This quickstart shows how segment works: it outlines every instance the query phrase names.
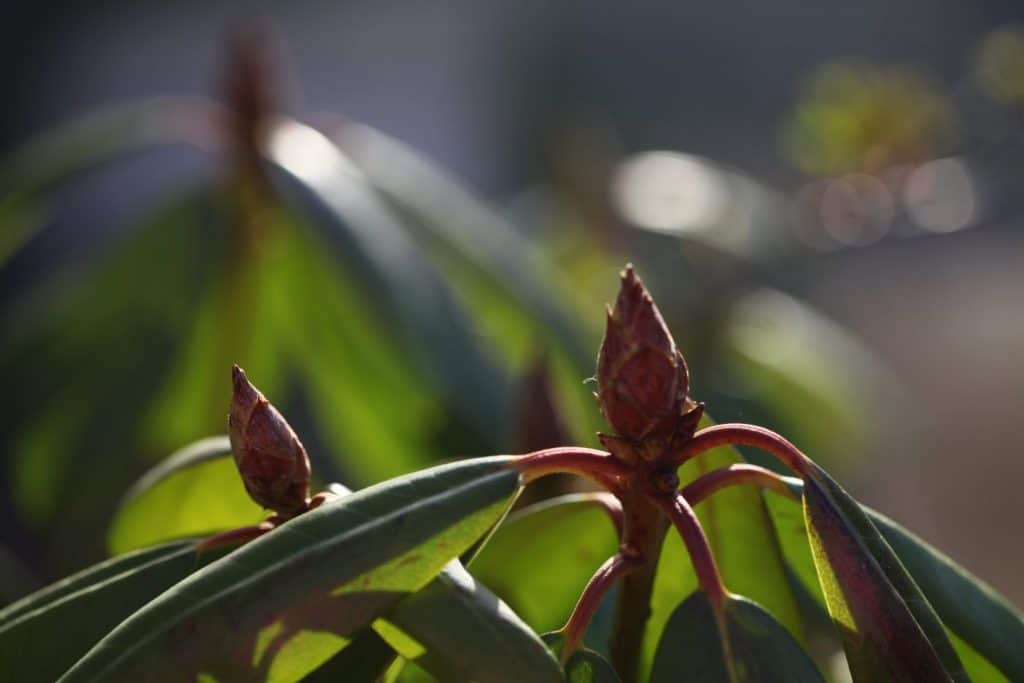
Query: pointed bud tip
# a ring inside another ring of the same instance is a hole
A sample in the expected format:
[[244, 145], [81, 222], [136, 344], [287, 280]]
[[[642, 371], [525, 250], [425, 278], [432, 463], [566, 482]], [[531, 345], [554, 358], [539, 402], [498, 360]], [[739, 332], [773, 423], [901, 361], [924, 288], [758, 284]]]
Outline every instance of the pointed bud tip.
[[241, 367], [236, 364], [232, 366], [232, 377], [233, 399], [233, 404], [249, 404], [255, 402], [261, 395], [259, 391], [249, 380]]
[[233, 393], [228, 423], [228, 431], [235, 462], [247, 491], [255, 502], [287, 518], [304, 509], [309, 494], [310, 464], [305, 449], [283, 416], [265, 399], [260, 391], [251, 383], [237, 364], [232, 369]]
[[597, 374], [599, 389], [599, 401], [604, 416], [620, 435], [636, 440], [644, 440], [650, 435], [671, 433], [681, 415], [688, 388], [688, 379], [685, 363], [656, 305], [630, 263], [621, 273], [620, 290], [608, 320], [598, 360]]

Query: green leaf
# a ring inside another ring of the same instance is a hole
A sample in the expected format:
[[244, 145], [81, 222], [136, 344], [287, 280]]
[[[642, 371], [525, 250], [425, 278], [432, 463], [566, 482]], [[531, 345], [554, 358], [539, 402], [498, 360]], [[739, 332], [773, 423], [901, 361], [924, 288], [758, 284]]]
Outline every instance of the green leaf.
[[758, 604], [739, 596], [727, 596], [722, 607], [723, 633], [707, 595], [701, 591], [696, 591], [674, 610], [661, 637], [653, 666], [651, 683], [664, 683], [684, 680], [695, 683], [822, 683], [823, 679], [800, 645], [783, 626]]
[[280, 349], [302, 384], [319, 429], [343, 468], [360, 484], [373, 483], [435, 463], [441, 456], [431, 444], [445, 408], [442, 396], [424, 383], [424, 376], [374, 305], [376, 299], [366, 295], [359, 283], [332, 263], [320, 238], [296, 225], [289, 231], [288, 240], [282, 240], [266, 277], [274, 283], [259, 295]]
[[582, 648], [574, 653], [564, 667], [565, 679], [568, 683], [621, 683], [621, 679], [609, 663], [598, 653], [590, 649]]
[[175, 201], [164, 203], [80, 282], [54, 281], [4, 312], [0, 327], [0, 376], [19, 389], [19, 401], [11, 402], [0, 419], [0, 426], [10, 439], [10, 473], [14, 500], [25, 519], [37, 527], [48, 526], [43, 536], [48, 554], [58, 559], [60, 571], [68, 571], [96, 553], [118, 500], [140, 471], [139, 456], [163, 454], [169, 451], [149, 451], [139, 438], [139, 427], [150, 400], [166, 376], [171, 360], [191, 317], [190, 310], [217, 268], [223, 227], [217, 220], [219, 206], [210, 193], [194, 192]]
[[465, 396], [472, 386], [473, 400], [455, 400], [451, 407], [485, 441], [500, 433], [509, 381], [505, 373], [491, 362], [470, 321], [442, 278], [409, 235], [406, 227], [362, 175], [331, 141], [317, 131], [296, 121], [286, 120], [270, 131], [266, 157], [283, 190], [312, 215], [311, 224], [318, 228], [330, 253], [338, 258], [372, 300], [375, 307], [404, 340], [410, 340], [405, 349], [416, 362], [422, 373], [446, 396]]
[[225, 554], [223, 550], [197, 555], [190, 541], [169, 544], [119, 557], [83, 571], [45, 588], [0, 612], [0, 661], [4, 662], [4, 674], [12, 681], [55, 680], [107, 633], [144, 604], [206, 563]]
[[368, 126], [345, 126], [334, 138], [377, 190], [403, 213], [411, 217], [409, 224], [421, 240], [444, 254], [450, 268], [471, 269], [476, 276], [487, 279], [542, 329], [552, 332], [576, 363], [591, 371], [594, 351], [568, 312], [551, 293], [573, 288], [536, 247], [502, 216], [468, 191], [436, 165], [402, 142]]
[[144, 475], [128, 492], [122, 502], [109, 532], [108, 541], [111, 552], [117, 554], [170, 539], [207, 534], [211, 532], [255, 524], [266, 516], [265, 511], [250, 499], [245, 491], [230, 453], [230, 446], [227, 437], [210, 437], [184, 447]]
[[[862, 425], [871, 421], [871, 389], [885, 378], [877, 361], [844, 329], [807, 304], [776, 290], [762, 289], [743, 297], [731, 309], [717, 348], [730, 375], [742, 383], [742, 392], [763, 407], [770, 417], [781, 422], [792, 440], [802, 444], [820, 460], [829, 457], [839, 461], [843, 453], [855, 453], [864, 439]], [[814, 411], [805, 410], [808, 405], [816, 406]]]
[[445, 682], [474, 681], [478, 683], [556, 682], [563, 681], [561, 667], [541, 640], [509, 607], [466, 571], [457, 560], [447, 565], [442, 573], [424, 589], [403, 600], [386, 616], [380, 632], [404, 656]]
[[[884, 515], [865, 506], [861, 507], [898, 557], [949, 632], [966, 671], [975, 683], [999, 679], [992, 673], [993, 666], [1010, 680], [1024, 680], [1024, 654], [1018, 644], [1024, 641], [1024, 616], [986, 584], [938, 550]], [[806, 529], [803, 523], [793, 524], [796, 507], [790, 501], [779, 499], [777, 503], [769, 498], [788, 562], [795, 568], [811, 562]], [[800, 577], [823, 607], [824, 600], [815, 574], [797, 570]], [[799, 479], [786, 478], [796, 495], [802, 495], [804, 485]]]
[[24, 597], [0, 610], [0, 628], [4, 628], [13, 620], [27, 613], [37, 611], [66, 596], [107, 580], [118, 575], [166, 556], [171, 555], [191, 545], [191, 541], [183, 540], [127, 554], [95, 565], [47, 586]]
[[513, 514], [499, 528], [470, 566], [471, 573], [500, 595], [537, 631], [546, 631], [561, 627], [571, 612], [583, 588], [600, 565], [618, 550], [618, 540], [613, 526], [606, 513], [585, 494], [573, 494], [531, 505]]
[[153, 146], [185, 141], [194, 137], [196, 121], [209, 120], [208, 106], [195, 99], [159, 97], [106, 108], [46, 131], [27, 142], [0, 163], [0, 186], [6, 194], [0, 197], [0, 225], [4, 228], [17, 227], [16, 235], [0, 229], [0, 266], [43, 225], [43, 221], [30, 219], [40, 196], [62, 182], [89, 169], [127, 154], [145, 151]]
[[296, 681], [312, 671], [348, 642], [347, 638], [405, 596], [422, 588], [451, 560], [484, 534], [502, 514], [519, 487], [519, 475], [507, 467], [511, 458], [497, 457], [464, 461], [415, 473], [335, 499], [290, 521], [182, 581], [130, 617], [101, 641], [62, 680], [68, 681], [181, 680], [205, 675], [232, 680]]
[[[621, 683], [621, 679], [610, 663], [598, 653], [585, 647], [579, 647], [572, 655], [566, 663], [564, 668], [565, 682], [570, 683]], [[551, 632], [543, 635], [542, 639], [556, 656], [561, 654], [564, 643], [562, 632]]]
[[842, 639], [852, 674], [857, 680], [930, 681], [968, 681], [967, 677], [940, 621], [898, 558], [856, 502], [822, 470], [817, 469], [805, 480], [803, 496], [804, 509], [813, 556], [828, 609]]
[[371, 683], [377, 681], [395, 658], [396, 653], [372, 628], [363, 628], [336, 654], [314, 671], [301, 679], [303, 683], [338, 683], [342, 681], [354, 683]]
[[[754, 487], [738, 486], [720, 490], [696, 506], [695, 510], [704, 529], [726, 586], [731, 590], [758, 602], [800, 642], [804, 639], [803, 624], [771, 519], [760, 491]], [[697, 588], [697, 580], [689, 556], [677, 534], [670, 531], [663, 545], [652, 594], [651, 613], [645, 631], [641, 662], [641, 681], [650, 670], [660, 638], [674, 608]], [[734, 448], [717, 448], [687, 463], [680, 470], [680, 480], [685, 484], [706, 472], [744, 461]]]
[[[1024, 680], [1024, 617], [990, 587], [954, 562], [950, 558], [880, 513], [868, 509], [866, 511], [874, 524], [898, 556], [946, 627], [1003, 672], [1011, 680]], [[989, 679], [969, 673], [976, 682]]]

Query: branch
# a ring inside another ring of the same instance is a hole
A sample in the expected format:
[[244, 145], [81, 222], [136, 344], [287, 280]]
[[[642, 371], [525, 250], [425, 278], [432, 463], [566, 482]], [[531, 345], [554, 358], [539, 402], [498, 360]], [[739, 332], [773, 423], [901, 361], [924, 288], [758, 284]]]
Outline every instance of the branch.
[[523, 474], [524, 484], [546, 475], [556, 473], [569, 473], [579, 475], [590, 479], [606, 489], [615, 492], [622, 490], [621, 480], [631, 472], [627, 466], [608, 452], [594, 449], [571, 447], [559, 447], [537, 451], [521, 456], [511, 464]]
[[700, 589], [706, 593], [717, 614], [723, 600], [728, 593], [723, 583], [707, 539], [698, 519], [688, 501], [680, 492], [671, 498], [659, 497], [654, 501], [673, 523], [680, 535], [689, 554], [697, 576]]
[[680, 449], [673, 454], [672, 459], [673, 464], [678, 465], [717, 447], [741, 445], [755, 447], [770, 453], [799, 475], [806, 476], [819, 469], [812, 461], [789, 441], [773, 431], [754, 425], [729, 423], [712, 426], [698, 432]]
[[199, 553], [225, 547], [244, 544], [270, 531], [276, 527], [275, 523], [269, 520], [256, 525], [237, 528], [224, 531], [210, 536], [196, 542], [195, 547]]
[[681, 493], [691, 506], [695, 506], [700, 502], [722, 488], [733, 485], [752, 484], [771, 490], [785, 497], [796, 500], [797, 498], [787, 484], [783, 477], [765, 468], [747, 464], [734, 464], [727, 467], [715, 470], [704, 474], [683, 488]]
[[625, 555], [621, 551], [609, 559], [600, 567], [587, 584], [566, 624], [561, 630], [564, 640], [561, 656], [563, 667], [580, 645], [583, 637], [603, 597], [619, 578], [643, 563], [639, 558]]

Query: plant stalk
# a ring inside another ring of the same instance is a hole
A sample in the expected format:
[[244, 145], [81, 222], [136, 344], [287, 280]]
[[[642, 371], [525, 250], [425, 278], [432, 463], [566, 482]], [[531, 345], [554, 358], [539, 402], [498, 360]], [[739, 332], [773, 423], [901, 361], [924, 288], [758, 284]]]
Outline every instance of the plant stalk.
[[597, 571], [588, 583], [562, 631], [564, 640], [561, 656], [561, 662], [564, 666], [572, 655], [577, 650], [590, 623], [603, 598], [618, 579], [638, 565], [639, 559], [627, 556], [620, 552], [608, 559]]
[[753, 425], [738, 423], [727, 423], [706, 428], [696, 433], [686, 445], [674, 453], [671, 460], [677, 466], [694, 457], [720, 446], [751, 446], [771, 454], [801, 477], [812, 475], [820, 469], [792, 443], [772, 430]]
[[650, 601], [662, 545], [669, 526], [668, 521], [646, 495], [634, 485], [625, 490], [622, 495], [623, 508], [625, 512], [623, 540], [623, 547], [628, 548], [642, 558], [642, 564], [623, 578], [616, 606], [616, 612], [610, 646], [611, 663], [625, 683], [636, 683], [637, 679], [642, 645], [647, 622], [651, 612]]
[[735, 464], [706, 473], [684, 487], [681, 492], [683, 496], [691, 506], [696, 506], [700, 502], [722, 488], [734, 485], [749, 484], [755, 485], [791, 499], [795, 499], [794, 494], [782, 477], [772, 471], [754, 465], [744, 464]]
[[546, 475], [556, 473], [570, 473], [589, 478], [607, 490], [617, 493], [622, 489], [622, 480], [629, 472], [629, 467], [608, 452], [594, 449], [571, 447], [556, 447], [521, 455], [512, 465], [522, 473], [524, 485]]

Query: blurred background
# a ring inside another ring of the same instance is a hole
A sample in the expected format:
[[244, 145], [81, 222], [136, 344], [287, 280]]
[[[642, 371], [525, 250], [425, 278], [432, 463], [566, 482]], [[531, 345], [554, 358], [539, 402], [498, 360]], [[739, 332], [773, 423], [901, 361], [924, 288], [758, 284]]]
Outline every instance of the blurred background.
[[57, 11], [36, 3], [9, 3], [0, 11], [7, 105], [0, 112], [0, 514], [0, 597], [6, 600], [105, 556], [120, 495], [147, 469], [190, 441], [224, 432], [231, 364], [237, 362], [296, 426], [321, 478], [360, 486], [448, 458], [577, 443], [592, 445], [600, 422], [587, 383], [621, 266], [632, 260], [661, 307], [691, 367], [693, 393], [717, 421], [757, 421], [785, 433], [864, 501], [908, 526], [1024, 607], [1020, 441], [1024, 406], [1024, 126], [1024, 14], [1018, 2], [950, 0], [736, 3], [334, 2], [246, 5], [217, 2], [133, 3], [110, 0]]

